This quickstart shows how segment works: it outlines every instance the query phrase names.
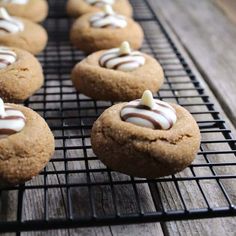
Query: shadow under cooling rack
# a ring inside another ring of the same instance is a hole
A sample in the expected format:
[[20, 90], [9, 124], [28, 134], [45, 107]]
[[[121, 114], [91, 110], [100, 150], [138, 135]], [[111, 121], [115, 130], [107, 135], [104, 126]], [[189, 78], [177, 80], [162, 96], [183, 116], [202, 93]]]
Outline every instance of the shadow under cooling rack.
[[101, 225], [121, 224], [143, 222], [164, 221], [227, 216], [236, 215], [235, 202], [235, 180], [236, 176], [235, 141], [230, 137], [230, 132], [216, 110], [193, 73], [170, 37], [152, 11], [147, 1], [135, 0], [131, 1], [135, 10], [135, 18], [143, 27], [145, 34], [145, 39], [142, 50], [158, 59], [165, 71], [165, 84], [156, 96], [166, 101], [180, 104], [190, 111], [197, 121], [201, 131], [202, 137], [201, 147], [194, 162], [182, 172], [172, 176], [151, 180], [136, 178], [121, 174], [108, 169], [97, 159], [92, 150], [90, 140], [91, 127], [99, 115], [112, 104], [111, 102], [95, 101], [81, 94], [77, 94], [70, 81], [70, 71], [77, 62], [83, 59], [85, 55], [71, 46], [68, 39], [69, 29], [72, 21], [66, 17], [65, 9], [65, 1], [50, 0], [50, 15], [44, 24], [49, 33], [49, 42], [45, 51], [38, 56], [43, 66], [46, 80], [44, 86], [34, 95], [25, 104], [36, 111], [46, 119], [55, 136], [56, 144], [56, 150], [55, 155], [43, 172], [32, 180], [20, 186], [2, 189], [0, 193], [0, 232], [12, 232], [75, 227]]

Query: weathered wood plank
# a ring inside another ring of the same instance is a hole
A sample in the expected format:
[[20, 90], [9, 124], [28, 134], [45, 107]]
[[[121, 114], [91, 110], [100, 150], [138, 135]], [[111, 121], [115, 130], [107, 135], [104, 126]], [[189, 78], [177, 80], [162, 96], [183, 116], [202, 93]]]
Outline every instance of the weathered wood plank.
[[225, 13], [235, 24], [236, 22], [236, 1], [232, 0], [217, 0], [215, 1], [218, 5]]
[[[212, 219], [188, 221], [170, 222], [163, 225], [163, 229], [166, 235], [234, 235], [235, 220], [231, 218], [225, 218], [223, 219]], [[216, 181], [207, 180], [205, 181], [200, 181], [199, 185], [194, 181], [179, 183], [179, 188], [184, 197], [185, 203], [188, 208], [193, 208], [206, 207], [206, 204], [198, 186], [202, 187], [211, 207], [227, 204], [223, 196], [220, 187]], [[172, 14], [174, 14], [175, 4], [173, 1], [150, 0], [151, 3], [162, 22], [176, 44], [178, 48], [184, 57], [191, 66], [191, 69], [194, 67], [173, 33], [169, 26], [165, 23], [165, 19], [163, 16], [167, 15], [170, 23], [172, 22], [168, 17], [169, 8], [172, 8]], [[183, 203], [180, 198], [179, 194], [175, 185], [171, 183], [163, 183], [158, 185], [160, 193], [162, 197], [162, 204], [168, 209], [183, 209]], [[235, 197], [236, 187], [234, 181], [222, 181], [232, 201], [235, 203], [236, 199]], [[213, 155], [208, 157], [210, 161], [216, 163], [223, 162], [236, 161], [234, 156]], [[224, 144], [214, 145], [207, 144], [202, 146], [205, 151], [210, 150], [217, 150], [218, 148], [222, 150], [227, 150], [228, 146]], [[194, 171], [197, 176], [212, 175], [211, 170], [207, 167], [205, 168], [194, 168]], [[217, 174], [224, 174], [231, 173], [235, 174], [235, 170], [228, 167], [214, 168]], [[203, 134], [203, 140], [214, 140], [218, 138], [220, 139], [224, 138], [219, 134]], [[194, 68], [193, 71], [194, 73], [200, 81], [205, 90], [212, 95], [199, 73]], [[192, 176], [193, 174], [188, 168], [176, 176]], [[200, 107], [187, 107], [191, 112], [204, 111], [204, 107], [198, 106]], [[199, 116], [195, 116], [196, 120], [203, 119], [207, 120], [210, 119], [210, 115], [201, 115]], [[204, 159], [202, 156], [198, 156], [194, 163], [196, 164], [200, 163], [204, 163]], [[183, 103], [194, 102], [200, 102], [200, 99], [184, 99]], [[177, 91], [177, 94], [182, 95], [194, 95], [190, 92]], [[213, 100], [216, 104], [218, 110], [222, 111], [213, 95], [211, 100]], [[175, 14], [178, 15], [177, 12], [184, 11], [177, 8]], [[174, 84], [172, 84], [172, 88], [179, 88]], [[231, 122], [227, 122], [232, 127]], [[184, 78], [175, 78], [179, 80]]]
[[204, 76], [206, 81], [209, 85], [234, 125], [236, 125], [236, 96], [235, 92], [236, 86], [235, 73], [236, 75], [236, 69], [235, 65], [236, 61], [236, 48], [235, 44], [236, 34], [236, 27], [224, 14], [212, 1], [176, 0], [178, 1], [164, 0], [157, 0], [158, 9], [161, 10], [164, 16], [178, 36], [180, 40], [188, 51], [200, 70]]

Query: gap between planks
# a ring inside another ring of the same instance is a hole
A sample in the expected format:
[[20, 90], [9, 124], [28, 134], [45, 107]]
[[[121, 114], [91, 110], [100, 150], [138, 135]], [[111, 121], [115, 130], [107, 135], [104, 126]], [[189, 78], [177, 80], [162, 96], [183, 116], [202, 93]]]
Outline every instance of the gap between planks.
[[235, 65], [236, 61], [236, 49], [235, 45], [236, 33], [236, 27], [222, 12], [215, 4], [214, 2], [209, 0], [207, 1], [181, 0], [171, 1], [157, 0], [155, 5], [159, 5], [157, 10], [161, 10], [165, 18], [169, 23], [179, 37], [182, 43], [196, 63], [199, 69], [204, 73], [206, 81], [212, 90], [233, 124], [236, 125], [236, 96], [235, 92], [236, 86], [235, 73], [236, 75], [236, 69]]
[[[167, 235], [226, 235], [233, 236], [235, 232], [235, 222], [234, 218], [220, 218], [216, 219], [208, 219], [173, 222], [168, 222], [163, 224], [163, 230], [166, 236]], [[197, 77], [201, 84], [204, 88], [207, 94], [211, 96], [211, 100], [213, 100], [224, 119], [227, 120], [228, 125], [232, 130], [235, 135], [235, 131], [234, 127], [229, 120], [220, 106], [218, 102], [210, 90], [201, 76], [195, 68], [188, 56], [185, 52], [182, 46], [179, 42], [178, 37], [174, 34], [172, 29], [176, 27], [172, 25], [174, 17], [173, 16], [177, 14], [177, 12], [181, 12], [180, 9], [176, 10], [175, 14], [172, 11], [172, 18], [168, 14], [169, 8], [175, 9], [176, 1], [175, 2], [167, 0], [149, 0], [149, 1], [165, 28], [168, 32], [182, 54], [189, 64], [191, 69], [193, 68], [193, 72]], [[173, 196], [177, 196], [176, 191], [173, 186], [168, 186], [166, 183], [166, 186], [163, 186], [162, 191], [166, 192], [165, 204], [169, 204], [171, 208], [178, 207], [179, 205], [178, 200], [177, 202]], [[211, 193], [207, 197], [213, 201], [221, 201], [219, 188], [213, 182], [209, 181], [204, 187], [206, 192]], [[202, 202], [199, 197], [199, 193], [195, 191], [197, 186], [187, 185], [183, 184], [181, 188], [186, 189], [189, 195], [189, 201], [193, 202], [197, 201], [200, 207]], [[228, 183], [223, 183], [229, 193], [235, 203], [236, 197], [236, 185], [235, 181], [229, 181]], [[232, 169], [222, 168], [216, 172], [223, 174], [232, 173]], [[216, 154], [211, 160], [215, 162], [228, 161], [222, 157], [219, 159]], [[207, 169], [199, 172], [203, 175], [205, 170], [205, 174], [209, 174]], [[208, 150], [212, 148], [204, 145], [204, 150]], [[235, 162], [235, 157], [233, 156], [229, 159]], [[222, 148], [222, 145], [218, 145], [219, 149]], [[180, 175], [183, 175], [185, 171], [180, 173]], [[212, 196], [216, 194], [216, 199]], [[233, 173], [235, 174], [236, 172], [234, 169]], [[207, 137], [211, 139], [214, 137]], [[167, 20], [169, 24], [166, 23]], [[199, 112], [201, 109], [199, 107]]]

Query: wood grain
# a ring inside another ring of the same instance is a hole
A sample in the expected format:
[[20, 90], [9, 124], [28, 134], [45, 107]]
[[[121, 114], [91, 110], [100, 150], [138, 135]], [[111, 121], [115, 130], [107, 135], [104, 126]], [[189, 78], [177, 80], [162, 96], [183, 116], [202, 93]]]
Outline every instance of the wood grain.
[[218, 5], [225, 13], [229, 18], [230, 19], [236, 24], [236, 1], [234, 0], [212, 0], [215, 1], [217, 5], [218, 3]]
[[[234, 235], [235, 220], [232, 218], [222, 218], [218, 219], [212, 219], [188, 221], [170, 222], [163, 225], [163, 228], [165, 235]], [[227, 119], [222, 109], [201, 76], [197, 71], [183, 48], [179, 43], [179, 40], [170, 27], [173, 27], [172, 23], [173, 21], [168, 20], [168, 25], [164, 19], [169, 19], [168, 16], [169, 7], [174, 13], [175, 5], [172, 1], [150, 0], [151, 5], [155, 10], [162, 23], [167, 31], [171, 36], [181, 53], [187, 61], [196, 76], [200, 82], [201, 86], [205, 89], [206, 93], [211, 95], [211, 101], [214, 101], [218, 110], [220, 111], [222, 116]], [[197, 182], [192, 182], [183, 182], [179, 184], [179, 189], [188, 195], [184, 194], [184, 198], [185, 202], [188, 207], [204, 207], [205, 203]], [[182, 208], [183, 204], [179, 196], [176, 186], [171, 183], [165, 183], [157, 187], [159, 187], [163, 202], [161, 203], [168, 209], [175, 209]], [[205, 180], [200, 185], [203, 189], [206, 196], [212, 206], [224, 204], [222, 193], [218, 183], [215, 181]], [[229, 193], [231, 199], [235, 204], [236, 200], [235, 196], [236, 188], [235, 181], [223, 181], [225, 187]], [[227, 156], [221, 155], [212, 155], [209, 160], [216, 163], [232, 161], [235, 162], [235, 157], [232, 155]], [[224, 144], [215, 145], [208, 144], [202, 145], [203, 151], [212, 150], [227, 150], [228, 146]], [[194, 171], [197, 176], [212, 175], [210, 168], [194, 168]], [[226, 173], [236, 174], [235, 169], [228, 167], [216, 169], [216, 174], [228, 174]], [[202, 135], [203, 140], [209, 140], [222, 139], [223, 137], [219, 134], [213, 134], [207, 133]], [[204, 111], [204, 107], [200, 106], [196, 107], [186, 107], [192, 112], [199, 112]], [[180, 173], [179, 176], [192, 176], [191, 170], [186, 170]], [[195, 116], [196, 120], [202, 119], [207, 120], [211, 119], [209, 115], [202, 115], [200, 116]], [[196, 158], [194, 163], [196, 164], [205, 162], [201, 155]], [[200, 99], [186, 99], [183, 103], [194, 102], [201, 103]], [[178, 91], [178, 95], [193, 95], [190, 91], [186, 93]], [[236, 133], [231, 123], [227, 120], [227, 124], [233, 129], [234, 134]], [[171, 88], [178, 88], [174, 83]], [[181, 9], [177, 9], [175, 13], [176, 14]], [[184, 78], [175, 78], [179, 80]], [[182, 84], [181, 87], [187, 86]]]
[[165, 18], [171, 26], [175, 33], [178, 35], [179, 39], [187, 50], [203, 75], [206, 81], [212, 90], [233, 124], [236, 125], [236, 95], [235, 91], [236, 87], [236, 81], [235, 79], [236, 69], [235, 65], [236, 61], [236, 48], [235, 44], [236, 34], [236, 27], [212, 1], [177, 0], [176, 1], [166, 0], [157, 0], [156, 3], [162, 12]]

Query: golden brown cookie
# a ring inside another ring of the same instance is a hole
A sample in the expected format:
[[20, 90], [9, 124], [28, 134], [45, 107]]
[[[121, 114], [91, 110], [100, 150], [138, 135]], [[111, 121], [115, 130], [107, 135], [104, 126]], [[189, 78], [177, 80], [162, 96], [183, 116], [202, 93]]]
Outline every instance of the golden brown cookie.
[[16, 48], [12, 48], [0, 47], [0, 96], [7, 102], [20, 102], [25, 100], [38, 90], [43, 84], [44, 78], [41, 65], [38, 61], [33, 55], [26, 51]]
[[[101, 21], [92, 21], [92, 19], [98, 17], [94, 13], [90, 13], [82, 16], [75, 21], [71, 29], [70, 35], [71, 41], [77, 48], [88, 53], [97, 51], [103, 49], [108, 49], [118, 47], [123, 41], [127, 40], [131, 45], [133, 49], [138, 49], [141, 47], [143, 39], [143, 33], [142, 29], [139, 24], [132, 20], [131, 18], [125, 17], [125, 21], [120, 17], [122, 16], [118, 16], [119, 20], [117, 22], [112, 18], [110, 23], [107, 23], [107, 20]], [[117, 23], [117, 25], [112, 25], [115, 24]], [[94, 24], [95, 26], [91, 25]]]
[[32, 22], [28, 20], [22, 18], [18, 18], [10, 16], [7, 11], [3, 8], [0, 8], [0, 25], [1, 23], [0, 32], [0, 45], [4, 45], [7, 46], [20, 48], [28, 51], [34, 54], [36, 54], [40, 52], [45, 48], [47, 41], [47, 34], [44, 28], [38, 24]]
[[[101, 2], [105, 2], [106, 4], [106, 1], [100, 1], [102, 0], [96, 1], [95, 0], [94, 4], [90, 4], [84, 0], [68, 0], [67, 5], [67, 12], [70, 16], [74, 17], [78, 17], [88, 13], [96, 12], [100, 11], [101, 7], [104, 4]], [[118, 13], [126, 16], [131, 17], [133, 12], [132, 9], [132, 8], [128, 0], [115, 0], [115, 2], [116, 3], [112, 4], [113, 9]]]
[[[37, 113], [30, 109], [20, 105], [10, 104], [5, 104], [5, 108], [8, 113], [4, 117], [0, 116], [0, 186], [9, 185], [15, 185], [29, 180], [40, 173], [47, 164], [54, 152], [55, 145], [53, 135], [44, 119], [37, 114]], [[2, 127], [2, 119], [8, 122], [18, 122], [21, 130], [17, 133], [12, 132], [12, 123], [7, 123], [5, 130]], [[10, 112], [15, 112], [14, 119]], [[9, 133], [5, 137], [4, 134]]]
[[14, 16], [26, 18], [34, 22], [39, 22], [43, 21], [46, 17], [48, 13], [48, 4], [46, 0], [16, 0], [1, 0], [0, 3], [0, 7], [5, 7], [10, 14], [10, 15], [14, 15]]
[[[187, 110], [180, 106], [175, 104], [170, 105], [174, 108], [176, 112], [177, 119], [174, 124], [172, 122], [172, 127], [166, 130], [154, 129], [146, 127], [142, 127], [135, 124], [131, 123], [135, 118], [139, 118], [138, 122], [143, 118], [148, 125], [161, 126], [154, 117], [159, 115], [157, 110], [150, 111], [147, 109], [147, 115], [142, 116], [135, 110], [135, 101], [131, 104], [124, 103], [115, 105], [104, 111], [104, 112], [94, 124], [92, 129], [91, 140], [93, 150], [100, 160], [111, 169], [133, 176], [148, 178], [155, 178], [172, 174], [180, 171], [187, 167], [194, 159], [200, 145], [200, 134], [199, 129], [193, 117]], [[148, 116], [150, 112], [155, 112], [153, 120]], [[167, 104], [161, 104], [162, 107]], [[139, 109], [143, 109], [141, 105]], [[163, 120], [166, 121], [171, 122], [168, 120]], [[161, 113], [165, 115], [166, 113]]]
[[[152, 57], [146, 54], [138, 52], [134, 52], [126, 57], [123, 55], [120, 57], [109, 52], [117, 49], [110, 49], [112, 50], [95, 52], [77, 64], [72, 71], [72, 75], [71, 77], [74, 85], [78, 91], [94, 99], [100, 100], [123, 101], [129, 101], [133, 99], [140, 98], [145, 90], [149, 88], [153, 93], [157, 92], [163, 83], [163, 77], [164, 79], [163, 71], [159, 63]], [[122, 69], [130, 69], [129, 66], [131, 66], [131, 71], [127, 71], [117, 70], [123, 67], [115, 68], [116, 66], [111, 59], [111, 64], [114, 68], [110, 68], [102, 67], [100, 59], [104, 60], [108, 62], [108, 59], [106, 53], [114, 59], [114, 63], [120, 63], [125, 67]], [[128, 60], [142, 60], [142, 56], [145, 60], [144, 64], [133, 68], [132, 67], [136, 65], [131, 61], [131, 64], [126, 64], [118, 60], [123, 60], [126, 62]]]

